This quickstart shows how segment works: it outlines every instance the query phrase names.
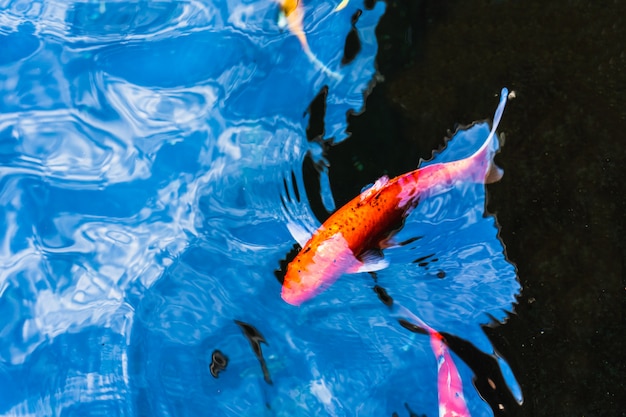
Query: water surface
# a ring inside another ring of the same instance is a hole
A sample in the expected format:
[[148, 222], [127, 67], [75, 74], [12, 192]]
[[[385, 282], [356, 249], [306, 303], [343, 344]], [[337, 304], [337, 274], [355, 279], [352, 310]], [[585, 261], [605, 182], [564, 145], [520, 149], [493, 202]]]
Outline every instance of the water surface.
[[[0, 413], [7, 415], [119, 416], [274, 415], [346, 415], [437, 414], [436, 365], [426, 338], [404, 330], [371, 290], [374, 284], [369, 274], [344, 278], [317, 299], [299, 309], [282, 302], [275, 271], [293, 248], [296, 235], [312, 230], [318, 222], [309, 206], [302, 169], [305, 158], [319, 168], [320, 197], [329, 211], [334, 208], [323, 147], [346, 139], [346, 112], [360, 110], [375, 73], [376, 40], [373, 32], [385, 6], [379, 2], [371, 10], [354, 1], [337, 14], [329, 2], [306, 3], [304, 28], [313, 54], [332, 72], [324, 71], [304, 53], [297, 38], [277, 25], [278, 6], [273, 2], [177, 2], [173, 3], [19, 2], [8, 2], [0, 14], [0, 182], [2, 238], [0, 249], [0, 310], [4, 318], [0, 330]], [[519, 290], [514, 267], [506, 261], [493, 217], [484, 216], [485, 186], [462, 186], [414, 211], [397, 238], [415, 243], [389, 249], [390, 268], [377, 274], [377, 279], [397, 300], [435, 327], [470, 342], [487, 355], [494, 351], [480, 326], [505, 319]], [[491, 409], [472, 385], [473, 369], [458, 360], [472, 416], [491, 415]], [[325, 92], [322, 136], [310, 138], [309, 105], [320, 92]], [[346, 38], [356, 28], [361, 49], [349, 63], [344, 57]], [[488, 127], [484, 122], [458, 143], [475, 144]], [[447, 154], [452, 158], [467, 156], [455, 146]], [[505, 372], [506, 382], [515, 389], [515, 379]]]

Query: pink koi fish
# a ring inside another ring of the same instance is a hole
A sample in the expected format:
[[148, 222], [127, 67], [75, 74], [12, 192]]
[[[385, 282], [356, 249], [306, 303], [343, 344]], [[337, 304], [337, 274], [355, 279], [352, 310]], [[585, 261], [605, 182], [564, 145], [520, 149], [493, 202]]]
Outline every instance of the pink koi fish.
[[404, 307], [394, 302], [397, 316], [409, 317], [418, 327], [427, 331], [429, 335], [431, 348], [437, 361], [438, 377], [438, 403], [439, 417], [471, 417], [463, 393], [463, 383], [457, 368], [447, 346], [444, 338], [440, 333], [433, 329]]

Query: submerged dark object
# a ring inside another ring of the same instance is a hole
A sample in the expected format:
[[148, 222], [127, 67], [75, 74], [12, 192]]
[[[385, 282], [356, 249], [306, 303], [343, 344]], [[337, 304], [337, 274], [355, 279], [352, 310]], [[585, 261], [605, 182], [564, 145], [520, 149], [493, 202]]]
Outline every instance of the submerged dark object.
[[222, 351], [215, 349], [211, 356], [210, 373], [214, 378], [218, 378], [220, 372], [226, 370], [229, 361], [228, 357], [221, 352]]
[[271, 385], [272, 381], [267, 366], [265, 359], [264, 359], [261, 347], [261, 343], [267, 344], [266, 340], [260, 332], [253, 326], [247, 323], [241, 321], [235, 320], [235, 322], [241, 329], [245, 336], [248, 340], [260, 364], [263, 374], [265, 382]]

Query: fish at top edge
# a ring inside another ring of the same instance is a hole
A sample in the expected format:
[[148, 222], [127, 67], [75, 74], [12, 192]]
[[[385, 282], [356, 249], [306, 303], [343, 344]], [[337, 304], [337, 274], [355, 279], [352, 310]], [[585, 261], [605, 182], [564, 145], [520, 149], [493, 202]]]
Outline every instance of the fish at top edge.
[[298, 39], [305, 54], [314, 65], [325, 74], [336, 80], [341, 80], [343, 76], [329, 68], [317, 58], [310, 48], [304, 28], [303, 24], [304, 16], [304, 10], [300, 0], [277, 0], [280, 10], [278, 21], [278, 26], [284, 29], [285, 27]]
[[478, 183], [489, 183], [497, 181], [501, 178], [502, 172], [495, 164], [493, 159], [499, 148], [496, 131], [507, 100], [508, 90], [503, 87], [490, 132], [480, 148], [467, 158], [449, 162], [431, 164], [391, 179], [383, 176], [372, 186], [331, 215], [313, 235], [303, 247], [296, 257], [288, 264], [281, 292], [282, 299], [291, 305], [299, 305], [317, 295], [334, 283], [342, 274], [368, 271], [368, 265], [364, 261], [368, 251], [379, 249], [381, 243], [401, 224], [404, 219], [418, 204], [419, 200], [444, 193], [453, 188], [457, 182], [462, 181]]
[[281, 28], [287, 27], [293, 35], [297, 37], [305, 53], [310, 53], [310, 49], [303, 27], [303, 22], [304, 12], [299, 0], [278, 0], [280, 8], [280, 12], [278, 24]]

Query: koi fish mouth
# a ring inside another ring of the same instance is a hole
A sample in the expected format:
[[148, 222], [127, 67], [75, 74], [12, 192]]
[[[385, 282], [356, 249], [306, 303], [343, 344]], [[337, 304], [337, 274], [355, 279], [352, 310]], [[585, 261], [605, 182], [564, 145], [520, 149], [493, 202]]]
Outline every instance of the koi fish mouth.
[[[331, 285], [344, 273], [349, 272], [354, 268], [360, 266], [361, 262], [355, 257], [348, 242], [341, 232], [337, 232], [316, 245], [315, 250], [308, 245], [300, 252], [301, 256], [297, 257], [289, 264], [283, 284], [281, 297], [290, 304], [299, 305], [322, 292]], [[316, 237], [314, 236], [310, 242]]]
[[282, 291], [281, 296], [284, 301], [294, 306], [299, 306], [309, 298], [303, 296], [301, 292], [296, 290], [289, 285], [284, 285]]

